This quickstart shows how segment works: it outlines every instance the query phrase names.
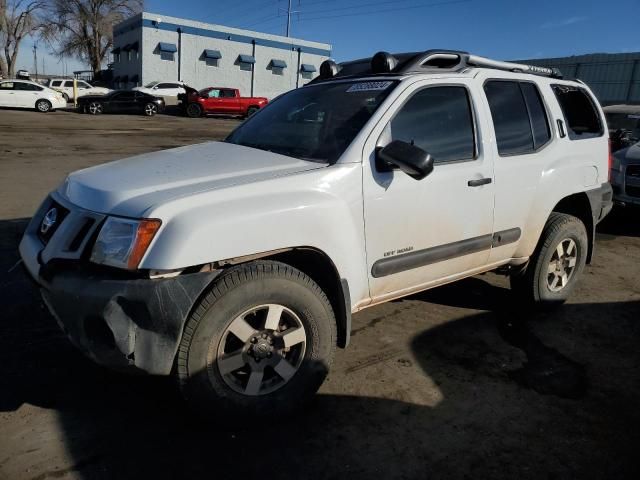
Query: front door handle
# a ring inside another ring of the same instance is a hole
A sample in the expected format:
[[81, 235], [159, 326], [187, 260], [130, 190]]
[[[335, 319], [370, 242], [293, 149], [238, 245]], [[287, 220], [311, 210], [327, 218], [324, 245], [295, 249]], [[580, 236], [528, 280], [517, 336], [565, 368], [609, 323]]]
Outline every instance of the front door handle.
[[492, 183], [492, 179], [490, 178], [484, 178], [480, 179], [468, 180], [468, 186], [471, 187], [475, 187], [485, 185]]

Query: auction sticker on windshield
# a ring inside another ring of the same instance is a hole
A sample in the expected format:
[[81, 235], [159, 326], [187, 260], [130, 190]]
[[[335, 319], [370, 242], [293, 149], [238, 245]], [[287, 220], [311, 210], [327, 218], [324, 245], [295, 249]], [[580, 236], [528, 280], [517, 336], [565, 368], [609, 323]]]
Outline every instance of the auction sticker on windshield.
[[366, 82], [354, 84], [346, 91], [347, 93], [351, 92], [374, 91], [380, 91], [384, 90], [390, 86], [394, 82], [390, 81], [379, 81], [375, 82]]

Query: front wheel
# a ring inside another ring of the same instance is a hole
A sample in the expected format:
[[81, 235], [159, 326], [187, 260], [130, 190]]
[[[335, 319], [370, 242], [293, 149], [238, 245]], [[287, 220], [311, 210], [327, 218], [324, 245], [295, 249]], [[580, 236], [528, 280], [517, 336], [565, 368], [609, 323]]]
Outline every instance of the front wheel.
[[201, 106], [199, 104], [195, 103], [190, 103], [187, 107], [186, 112], [188, 117], [195, 118], [196, 118], [201, 116], [203, 111]]
[[149, 103], [144, 106], [144, 110], [143, 111], [145, 116], [154, 116], [158, 111], [158, 106], [152, 103]]
[[47, 100], [42, 99], [37, 101], [35, 106], [37, 111], [44, 113], [50, 112], [52, 109], [52, 103]]
[[103, 105], [99, 102], [91, 102], [88, 106], [87, 110], [90, 114], [95, 115], [102, 114], [103, 112]]
[[520, 299], [530, 304], [534, 304], [544, 307], [551, 307], [563, 304], [574, 289], [578, 279], [583, 270], [586, 263], [588, 248], [588, 239], [586, 229], [582, 221], [576, 217], [570, 215], [553, 212], [548, 219], [536, 249], [525, 270], [511, 276], [511, 288]]
[[249, 117], [256, 113], [259, 109], [258, 107], [249, 107], [247, 111], [247, 117]]
[[258, 261], [229, 269], [219, 277], [197, 307], [186, 324], [176, 360], [176, 372], [184, 396], [199, 413], [218, 421], [246, 419], [287, 413], [304, 404], [318, 389], [326, 376], [333, 359], [336, 343], [335, 317], [327, 297], [315, 282], [298, 270], [280, 262]]

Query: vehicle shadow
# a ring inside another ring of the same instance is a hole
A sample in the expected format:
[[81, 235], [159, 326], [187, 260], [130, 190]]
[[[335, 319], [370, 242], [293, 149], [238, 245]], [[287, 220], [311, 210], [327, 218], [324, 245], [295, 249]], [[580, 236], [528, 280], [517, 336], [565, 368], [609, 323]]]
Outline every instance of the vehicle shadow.
[[[418, 333], [410, 341], [410, 359], [390, 359], [379, 368], [414, 368], [417, 375], [431, 381], [442, 398], [432, 406], [385, 398], [320, 394], [298, 414], [287, 418], [265, 418], [246, 427], [231, 428], [206, 423], [189, 413], [168, 379], [123, 376], [95, 366], [70, 346], [42, 305], [34, 287], [19, 268], [9, 271], [17, 258], [14, 242], [26, 223], [21, 221], [0, 221], [3, 320], [0, 324], [0, 419], [4, 433], [0, 442], [0, 478], [84, 478], [88, 479], [157, 478], [386, 478], [637, 478], [636, 446], [640, 444], [639, 387], [637, 380], [640, 302], [568, 305], [550, 314], [527, 313], [505, 302], [507, 292], [476, 278], [404, 299], [416, 315], [429, 316], [430, 309], [442, 304], [475, 312]], [[56, 421], [68, 460], [49, 459], [46, 439], [59, 434], [29, 421], [32, 405], [55, 413]], [[354, 375], [338, 363], [329, 376], [348, 383]], [[36, 446], [26, 440], [23, 448], [15, 446], [26, 437], [37, 437]]]
[[614, 207], [610, 213], [597, 227], [598, 238], [605, 240], [611, 239], [619, 236], [640, 237], [640, 207]]

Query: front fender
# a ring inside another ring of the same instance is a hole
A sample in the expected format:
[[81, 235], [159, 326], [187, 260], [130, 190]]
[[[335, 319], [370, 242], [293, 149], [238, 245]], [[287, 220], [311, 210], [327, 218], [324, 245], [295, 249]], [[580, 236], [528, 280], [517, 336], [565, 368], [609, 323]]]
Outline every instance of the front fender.
[[368, 297], [362, 201], [362, 166], [356, 163], [339, 165], [259, 182], [190, 195], [150, 209], [144, 215], [149, 218], [161, 218], [163, 225], [142, 261], [140, 268], [159, 270], [171, 270], [291, 247], [311, 247], [323, 252], [333, 261], [341, 278], [348, 280], [353, 302]]

